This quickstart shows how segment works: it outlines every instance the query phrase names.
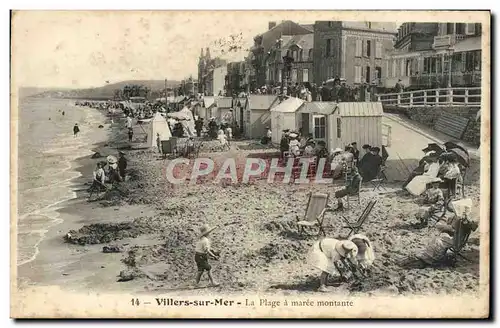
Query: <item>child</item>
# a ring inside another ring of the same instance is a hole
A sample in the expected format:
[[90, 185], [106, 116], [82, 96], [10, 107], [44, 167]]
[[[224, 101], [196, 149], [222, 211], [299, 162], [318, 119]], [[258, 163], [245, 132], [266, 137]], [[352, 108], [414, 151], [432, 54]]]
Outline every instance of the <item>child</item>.
[[195, 261], [197, 265], [198, 272], [196, 278], [196, 286], [199, 286], [200, 281], [201, 277], [206, 270], [210, 281], [210, 287], [215, 287], [219, 285], [214, 282], [211, 273], [211, 267], [208, 261], [208, 255], [217, 258], [210, 248], [210, 240], [206, 237], [216, 228], [214, 227], [211, 228], [207, 225], [203, 225], [200, 231], [200, 235], [196, 243], [195, 248]]

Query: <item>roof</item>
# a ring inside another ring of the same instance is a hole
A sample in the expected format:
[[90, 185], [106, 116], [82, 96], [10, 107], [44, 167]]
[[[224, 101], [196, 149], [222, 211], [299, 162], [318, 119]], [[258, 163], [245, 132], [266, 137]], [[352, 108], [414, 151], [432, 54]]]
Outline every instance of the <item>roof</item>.
[[218, 108], [232, 108], [232, 100], [234, 100], [230, 97], [216, 97], [216, 103]]
[[298, 98], [292, 97], [289, 98], [285, 100], [275, 107], [271, 109], [272, 112], [295, 113], [304, 103], [304, 101]]
[[277, 100], [279, 98], [275, 95], [250, 95], [248, 99], [249, 108], [255, 110], [269, 110]]
[[312, 32], [314, 32], [314, 24], [300, 24], [300, 26]]
[[292, 38], [285, 44], [284, 48], [288, 48], [292, 46], [292, 45], [296, 45], [300, 48], [304, 50], [308, 50], [313, 48], [314, 44], [314, 34], [310, 33], [312, 34], [296, 35], [292, 36]]
[[335, 102], [320, 102], [316, 101], [318, 102], [306, 102], [304, 106], [298, 111], [301, 113], [306, 113], [324, 115], [329, 115], [334, 113], [336, 108], [338, 104]]
[[211, 107], [215, 102], [215, 97], [211, 96], [205, 96], [204, 98], [203, 96], [204, 107], [207, 108]]
[[463, 52], [470, 51], [481, 50], [481, 37], [479, 36], [475, 37], [467, 38], [458, 42], [454, 45], [454, 52]]
[[396, 23], [384, 22], [374, 22], [352, 21], [342, 21], [342, 27], [345, 28], [352, 29], [369, 30], [374, 32], [397, 33], [397, 27]]
[[339, 103], [337, 108], [339, 112], [340, 116], [346, 117], [379, 116], [383, 116], [383, 110], [382, 103], [378, 102], [348, 102], [346, 103]]

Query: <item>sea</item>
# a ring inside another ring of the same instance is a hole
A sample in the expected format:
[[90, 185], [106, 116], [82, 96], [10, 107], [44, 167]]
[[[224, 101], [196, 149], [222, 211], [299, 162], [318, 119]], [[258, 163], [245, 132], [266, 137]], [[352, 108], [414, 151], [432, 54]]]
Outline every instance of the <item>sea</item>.
[[[18, 171], [17, 188], [18, 219], [17, 262], [19, 266], [35, 259], [39, 251], [38, 246], [49, 229], [61, 222], [58, 211], [65, 201], [75, 198], [77, 186], [72, 181], [81, 175], [75, 169], [75, 159], [93, 154], [92, 147], [99, 132], [98, 125], [105, 123], [105, 114], [96, 109], [76, 106], [72, 100], [40, 98], [24, 98], [19, 100], [18, 143], [18, 160], [17, 167]], [[73, 127], [76, 122], [80, 127], [80, 132], [77, 137], [73, 137]]]

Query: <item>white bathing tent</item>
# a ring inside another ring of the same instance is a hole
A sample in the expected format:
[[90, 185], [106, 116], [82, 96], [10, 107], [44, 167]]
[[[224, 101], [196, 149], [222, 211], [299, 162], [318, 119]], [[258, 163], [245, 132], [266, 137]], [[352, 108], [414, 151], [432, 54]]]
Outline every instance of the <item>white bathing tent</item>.
[[272, 139], [272, 143], [278, 144], [281, 141], [282, 131], [286, 129], [295, 130], [299, 127], [300, 117], [299, 119], [297, 111], [304, 103], [304, 101], [298, 98], [291, 97], [281, 102], [279, 105], [278, 105], [270, 110], [271, 114], [271, 123]]
[[147, 139], [147, 143], [148, 147], [157, 147], [156, 139], [158, 132], [160, 135], [160, 140], [164, 141], [165, 140], [169, 140], [172, 135], [168, 123], [164, 117], [158, 112], [156, 112], [154, 117], [150, 123]]
[[193, 114], [189, 108], [185, 107], [183, 107], [180, 111], [166, 114], [170, 118], [172, 118], [178, 120], [183, 126], [184, 130], [187, 134], [189, 136], [196, 136], [195, 123]]

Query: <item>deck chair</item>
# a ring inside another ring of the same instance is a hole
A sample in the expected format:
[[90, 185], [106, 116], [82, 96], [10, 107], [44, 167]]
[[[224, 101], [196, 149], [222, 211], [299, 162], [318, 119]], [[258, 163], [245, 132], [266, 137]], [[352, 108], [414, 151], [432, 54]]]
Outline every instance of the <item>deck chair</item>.
[[350, 205], [351, 199], [354, 199], [354, 201], [357, 197], [358, 205], [361, 205], [360, 198], [360, 193], [363, 180], [361, 176], [360, 178], [359, 184], [358, 188], [358, 190], [356, 193], [352, 194], [347, 194], [346, 198], [347, 208], [350, 209]]
[[354, 233], [355, 235], [359, 231], [366, 220], [370, 214], [374, 206], [377, 202], [377, 200], [371, 200], [367, 205], [362, 213], [358, 218], [359, 219], [355, 222], [350, 222], [348, 219], [341, 215], [341, 218], [344, 220], [347, 225], [342, 228], [344, 229], [349, 229], [350, 231], [346, 238], [348, 238]]
[[297, 216], [296, 216], [299, 233], [305, 233], [305, 228], [318, 228], [318, 237], [321, 233], [326, 236], [323, 226], [324, 218], [325, 213], [330, 210], [328, 205], [328, 201], [329, 195], [326, 193], [314, 193], [310, 192], [308, 202], [307, 204], [305, 214], [302, 220]]
[[452, 198], [448, 197], [449, 198], [445, 198], [443, 206], [441, 208], [437, 209], [431, 213], [430, 218], [431, 219], [435, 220], [434, 224], [431, 226], [436, 226], [440, 221], [444, 220], [448, 211], [452, 212], [453, 211], [450, 207], [450, 205]]
[[373, 191], [381, 189], [381, 188], [385, 190], [386, 189], [383, 184], [384, 182], [388, 181], [387, 177], [385, 173], [385, 166], [380, 166], [379, 170], [376, 177], [368, 182], [370, 182], [374, 188], [373, 187]]
[[451, 256], [452, 265], [455, 265], [458, 257], [460, 257], [468, 261], [472, 261], [461, 254], [461, 253], [467, 243], [469, 238], [472, 231], [470, 227], [465, 226], [462, 221], [459, 221], [457, 229], [455, 231], [453, 239], [453, 246], [448, 250], [451, 252], [452, 258]]

